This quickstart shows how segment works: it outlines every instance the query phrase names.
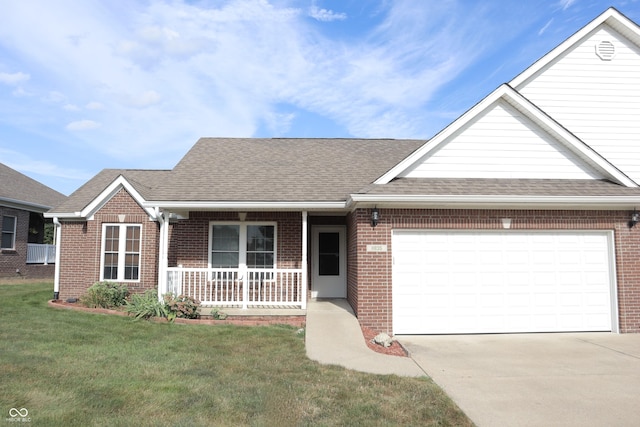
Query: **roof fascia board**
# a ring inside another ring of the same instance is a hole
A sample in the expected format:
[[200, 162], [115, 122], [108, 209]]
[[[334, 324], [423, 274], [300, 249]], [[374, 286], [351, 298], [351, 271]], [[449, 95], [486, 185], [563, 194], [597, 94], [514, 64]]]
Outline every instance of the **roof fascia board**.
[[352, 194], [349, 207], [354, 210], [358, 204], [385, 204], [401, 206], [408, 205], [426, 207], [425, 205], [441, 205], [463, 207], [491, 207], [495, 208], [518, 207], [530, 209], [541, 206], [556, 207], [591, 207], [601, 209], [610, 207], [618, 209], [622, 207], [626, 209], [632, 209], [640, 203], [640, 196], [521, 196], [499, 195], [372, 195]]
[[530, 78], [537, 73], [578, 42], [601, 25], [607, 23], [615, 29], [611, 23], [615, 21], [615, 24], [621, 25], [626, 29], [640, 38], [640, 30], [634, 23], [615, 9], [611, 7], [604, 12], [545, 55], [513, 79], [509, 84], [514, 88], [518, 88]]
[[268, 202], [250, 201], [246, 202], [232, 201], [224, 201], [208, 202], [210, 201], [196, 202], [164, 201], [147, 201], [142, 205], [149, 208], [156, 208], [169, 210], [173, 209], [186, 210], [250, 210], [254, 211], [265, 210], [288, 210], [292, 211], [305, 210], [318, 210], [335, 209], [340, 210], [346, 208], [346, 201], [305, 202]]
[[31, 212], [35, 212], [42, 213], [48, 211], [52, 207], [39, 204], [24, 201], [15, 199], [0, 197], [0, 205], [1, 205], [17, 209], [26, 210]]
[[131, 196], [147, 213], [151, 219], [155, 219], [155, 213], [153, 209], [145, 206], [145, 200], [140, 194], [129, 182], [123, 175], [120, 175], [95, 198], [81, 211], [75, 215], [83, 218], [92, 219], [94, 214], [112, 198], [121, 189], [125, 189]]

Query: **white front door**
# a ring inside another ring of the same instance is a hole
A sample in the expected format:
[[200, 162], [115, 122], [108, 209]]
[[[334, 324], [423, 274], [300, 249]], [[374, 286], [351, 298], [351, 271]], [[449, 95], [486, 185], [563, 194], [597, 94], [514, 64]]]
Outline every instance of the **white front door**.
[[312, 298], [346, 298], [346, 227], [342, 226], [314, 226], [312, 229]]

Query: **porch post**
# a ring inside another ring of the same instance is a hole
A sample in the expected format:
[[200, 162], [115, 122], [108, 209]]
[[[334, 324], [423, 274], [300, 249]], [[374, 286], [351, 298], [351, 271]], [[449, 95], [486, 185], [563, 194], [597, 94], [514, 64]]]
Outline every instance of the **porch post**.
[[167, 269], [168, 261], [167, 263], [168, 249], [168, 231], [169, 227], [168, 220], [169, 215], [162, 212], [156, 207], [156, 216], [160, 225], [158, 255], [158, 299], [160, 302], [167, 291]]
[[306, 309], [307, 301], [307, 290], [308, 282], [307, 284], [308, 256], [307, 252], [308, 226], [308, 212], [303, 210], [302, 215], [302, 279], [302, 286], [301, 305], [301, 309]]

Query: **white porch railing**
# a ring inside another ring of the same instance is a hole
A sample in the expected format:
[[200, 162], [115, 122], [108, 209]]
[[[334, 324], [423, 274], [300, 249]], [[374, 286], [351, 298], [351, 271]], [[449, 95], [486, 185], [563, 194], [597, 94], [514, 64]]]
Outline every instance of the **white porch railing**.
[[302, 279], [303, 269], [222, 269], [169, 267], [167, 271], [167, 293], [173, 293], [177, 295], [186, 295], [199, 300], [203, 305], [226, 306], [239, 306], [243, 308], [265, 306], [306, 307], [306, 290]]
[[48, 244], [32, 244], [28, 243], [27, 246], [27, 258], [26, 263], [31, 264], [42, 264], [46, 265], [55, 263], [56, 253], [56, 246]]

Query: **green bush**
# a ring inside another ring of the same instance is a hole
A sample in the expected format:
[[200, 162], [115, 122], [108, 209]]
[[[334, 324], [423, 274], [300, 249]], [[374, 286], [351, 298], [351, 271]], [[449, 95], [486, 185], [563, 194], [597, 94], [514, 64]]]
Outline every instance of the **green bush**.
[[143, 319], [147, 320], [152, 317], [167, 317], [168, 312], [165, 303], [159, 300], [156, 291], [152, 290], [148, 290], [143, 294], [134, 294], [126, 304], [126, 310], [129, 314], [133, 314], [136, 320]]
[[107, 308], [108, 309], [119, 307], [125, 304], [129, 291], [126, 284], [121, 284], [113, 282], [97, 282], [88, 289], [86, 294], [81, 300], [86, 306], [91, 307]]
[[167, 319], [171, 322], [176, 318], [180, 318], [193, 319], [198, 318], [198, 310], [201, 302], [189, 296], [182, 295], [176, 296], [172, 294], [164, 294], [164, 300], [167, 311]]

